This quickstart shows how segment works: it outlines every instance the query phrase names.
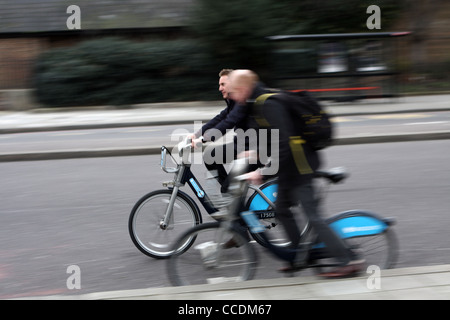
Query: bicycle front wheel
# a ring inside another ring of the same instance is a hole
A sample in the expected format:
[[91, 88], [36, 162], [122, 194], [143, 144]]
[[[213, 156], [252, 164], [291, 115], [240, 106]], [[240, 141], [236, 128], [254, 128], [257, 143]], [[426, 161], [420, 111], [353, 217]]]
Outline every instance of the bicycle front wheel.
[[[394, 267], [398, 256], [398, 241], [389, 219], [384, 219], [372, 213], [363, 211], [352, 210], [330, 218], [328, 222], [331, 228], [343, 239], [347, 246], [352, 250], [362, 259], [364, 259], [367, 266], [376, 266], [381, 269], [388, 269]], [[325, 248], [323, 243], [316, 243], [310, 253], [311, 260], [320, 260], [324, 258], [327, 260], [329, 254]], [[320, 268], [319, 272], [324, 272], [324, 268]]]
[[[225, 226], [220, 222], [213, 222], [198, 225], [183, 234], [175, 243], [172, 249], [174, 253], [168, 261], [167, 268], [168, 276], [171, 283], [175, 286], [216, 283], [223, 282], [233, 282], [249, 280], [253, 278], [256, 268], [256, 254], [252, 244], [233, 229]], [[183, 253], [179, 249], [186, 241], [192, 237], [196, 238], [196, 244], [187, 251]], [[237, 246], [231, 246], [230, 243], [231, 238]]]
[[[285, 230], [276, 217], [275, 208], [272, 208], [268, 202], [260, 195], [258, 191], [255, 191], [249, 198], [244, 209], [247, 211], [254, 211], [259, 218], [261, 223], [265, 226], [268, 237], [262, 237], [260, 233], [251, 233], [252, 237], [262, 246], [267, 247], [268, 245], [265, 241], [270, 241], [272, 245], [283, 247], [290, 247], [290, 241], [286, 234]], [[270, 200], [275, 203], [278, 191], [278, 179], [274, 179], [268, 181], [259, 187], [260, 191]], [[301, 233], [301, 237], [304, 237], [310, 229], [310, 226], [305, 215], [300, 211], [299, 205], [291, 208], [295, 213], [299, 224]]]
[[365, 211], [355, 210], [351, 210], [340, 214], [335, 217], [330, 218], [330, 225], [338, 234], [342, 236], [349, 247], [362, 255], [366, 261], [368, 266], [375, 265], [382, 269], [388, 269], [393, 267], [396, 263], [398, 252], [398, 244], [396, 236], [391, 224], [390, 219], [384, 219], [373, 213]]
[[[169, 257], [172, 252], [170, 248], [174, 240], [187, 230], [200, 223], [201, 223], [201, 216], [198, 208], [194, 202], [186, 195], [179, 191], [176, 197], [171, 218], [167, 226], [163, 225], [164, 218], [173, 190], [169, 190], [162, 189], [150, 193], [142, 197], [135, 205], [131, 211], [128, 224], [130, 237], [137, 248], [143, 253], [154, 258], [161, 259]], [[195, 239], [186, 239], [185, 244], [178, 246], [181, 251], [187, 250]]]
[[350, 238], [345, 240], [347, 244], [350, 248], [355, 249], [360, 252], [366, 261], [367, 266], [373, 265], [377, 266], [381, 269], [388, 269], [393, 268], [397, 260], [398, 252], [398, 244], [396, 236], [393, 229], [387, 229], [386, 231], [380, 234], [363, 237], [358, 237]]

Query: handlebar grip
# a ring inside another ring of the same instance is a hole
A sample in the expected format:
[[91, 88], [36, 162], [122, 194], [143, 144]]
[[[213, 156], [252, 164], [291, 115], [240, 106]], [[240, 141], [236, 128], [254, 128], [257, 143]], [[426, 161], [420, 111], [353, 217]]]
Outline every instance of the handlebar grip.
[[201, 147], [203, 142], [201, 141], [199, 141], [195, 143], [194, 147], [197, 147], [195, 148], [200, 147]]

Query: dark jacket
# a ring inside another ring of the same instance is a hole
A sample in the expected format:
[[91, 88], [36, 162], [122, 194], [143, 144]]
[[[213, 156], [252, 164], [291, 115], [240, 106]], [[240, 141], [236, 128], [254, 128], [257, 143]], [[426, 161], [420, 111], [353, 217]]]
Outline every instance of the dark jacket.
[[232, 100], [225, 100], [228, 106], [212, 119], [202, 126], [201, 130], [195, 133], [197, 138], [203, 136], [206, 141], [213, 141], [220, 137], [210, 134], [212, 133], [208, 134], [208, 130], [213, 129], [220, 131], [221, 135], [226, 134], [227, 130], [235, 129], [233, 130], [241, 129], [245, 131], [250, 128], [255, 128], [256, 122], [249, 118], [249, 108], [247, 105], [243, 106], [237, 104]]
[[[314, 172], [320, 167], [320, 160], [318, 152], [313, 149], [304, 139], [301, 135], [300, 121], [295, 121], [296, 117], [292, 112], [291, 106], [287, 104], [285, 100], [277, 99], [277, 95], [268, 97], [262, 104], [255, 103], [252, 110], [252, 114], [258, 121], [260, 128], [277, 129], [279, 134], [278, 149], [278, 157], [274, 154], [276, 146], [268, 145], [267, 147], [272, 149], [272, 157], [271, 164], [279, 167], [278, 174], [280, 187], [288, 187], [298, 185], [309, 181], [313, 178]], [[260, 90], [251, 97], [255, 99], [265, 92]], [[273, 139], [268, 139], [269, 142]]]

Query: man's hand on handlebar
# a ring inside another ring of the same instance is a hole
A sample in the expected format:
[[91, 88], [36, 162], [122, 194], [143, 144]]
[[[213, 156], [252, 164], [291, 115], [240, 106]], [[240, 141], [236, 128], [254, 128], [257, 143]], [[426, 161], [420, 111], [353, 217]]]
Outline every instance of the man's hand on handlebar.
[[191, 147], [194, 148], [200, 147], [202, 145], [202, 141], [203, 143], [201, 136], [200, 138], [196, 138], [196, 135], [193, 133], [186, 136], [186, 139], [190, 139], [191, 141]]
[[191, 144], [192, 148], [196, 148], [201, 147], [203, 142], [202, 138], [196, 138], [198, 139], [193, 139]]
[[261, 170], [256, 170], [249, 173], [245, 174], [245, 177], [247, 181], [251, 184], [256, 185], [261, 185], [263, 182], [263, 176], [260, 171]]
[[[246, 179], [250, 184], [256, 185], [260, 185], [264, 182], [263, 179], [263, 174], [262, 176], [260, 169], [253, 171], [246, 174], [242, 175], [242, 178]], [[245, 151], [240, 153], [237, 158], [246, 158], [250, 161], [256, 161], [257, 157], [257, 152], [253, 150], [248, 150], [250, 151]]]

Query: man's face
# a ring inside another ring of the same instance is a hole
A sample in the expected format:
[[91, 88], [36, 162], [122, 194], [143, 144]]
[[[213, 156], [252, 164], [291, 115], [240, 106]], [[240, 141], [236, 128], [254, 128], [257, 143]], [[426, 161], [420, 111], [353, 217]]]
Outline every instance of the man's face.
[[221, 92], [224, 99], [228, 99], [229, 97], [229, 93], [228, 95], [229, 89], [228, 91], [229, 83], [229, 77], [227, 76], [221, 76], [219, 80], [219, 91]]
[[249, 89], [244, 86], [238, 86], [236, 87], [230, 84], [230, 90], [229, 95], [230, 99], [231, 99], [242, 105], [246, 104], [246, 102], [250, 95], [249, 93]]

